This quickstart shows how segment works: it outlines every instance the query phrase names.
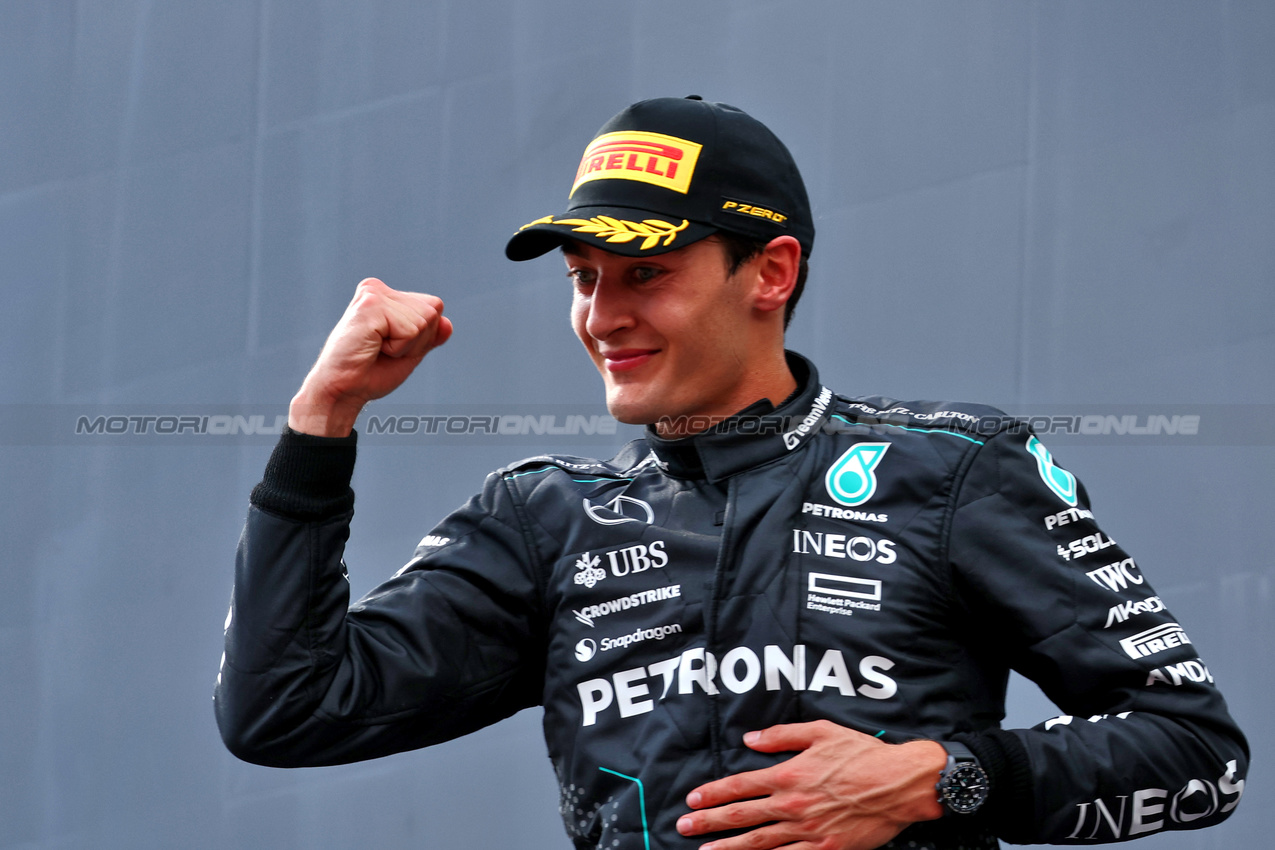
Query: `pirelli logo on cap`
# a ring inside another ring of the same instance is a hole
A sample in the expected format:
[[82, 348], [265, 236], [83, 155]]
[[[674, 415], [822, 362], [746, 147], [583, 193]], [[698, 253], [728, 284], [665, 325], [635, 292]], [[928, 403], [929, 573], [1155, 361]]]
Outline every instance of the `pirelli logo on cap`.
[[687, 194], [702, 145], [663, 134], [634, 131], [622, 131], [602, 135], [594, 139], [587, 148], [581, 161], [571, 194], [585, 182], [602, 179], [627, 179], [651, 184], [683, 194]]

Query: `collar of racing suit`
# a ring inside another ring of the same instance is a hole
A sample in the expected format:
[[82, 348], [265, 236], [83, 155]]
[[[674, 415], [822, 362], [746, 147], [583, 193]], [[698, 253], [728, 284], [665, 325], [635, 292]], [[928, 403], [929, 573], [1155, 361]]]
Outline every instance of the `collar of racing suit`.
[[671, 475], [682, 478], [703, 479], [716, 483], [742, 471], [764, 464], [797, 449], [818, 432], [831, 412], [832, 392], [820, 384], [816, 368], [808, 359], [792, 351], [785, 351], [786, 360], [798, 386], [797, 391], [776, 408], [766, 399], [761, 399], [714, 427], [686, 438], [670, 440], [659, 437], [652, 426], [647, 426], [645, 439], [663, 469]]

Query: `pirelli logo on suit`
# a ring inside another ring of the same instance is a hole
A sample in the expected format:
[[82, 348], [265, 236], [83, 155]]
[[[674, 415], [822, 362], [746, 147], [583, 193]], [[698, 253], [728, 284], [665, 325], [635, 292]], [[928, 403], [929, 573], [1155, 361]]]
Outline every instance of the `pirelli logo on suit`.
[[602, 135], [593, 140], [584, 152], [572, 190], [571, 195], [585, 182], [602, 179], [624, 179], [647, 183], [683, 194], [687, 194], [702, 146], [693, 142], [662, 134], [636, 131], [622, 131]]

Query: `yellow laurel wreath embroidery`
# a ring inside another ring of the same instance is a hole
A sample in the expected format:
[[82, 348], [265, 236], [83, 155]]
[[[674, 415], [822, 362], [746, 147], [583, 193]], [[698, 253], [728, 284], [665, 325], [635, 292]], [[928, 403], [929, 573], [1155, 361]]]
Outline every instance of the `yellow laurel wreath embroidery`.
[[573, 231], [588, 234], [612, 243], [624, 243], [642, 237], [641, 251], [652, 248], [662, 240], [665, 247], [671, 245], [677, 234], [688, 227], [689, 223], [686, 219], [679, 225], [656, 219], [648, 219], [639, 223], [600, 215], [590, 219], [562, 219], [554, 222], [551, 215], [530, 223], [523, 228], [546, 223], [571, 226]]

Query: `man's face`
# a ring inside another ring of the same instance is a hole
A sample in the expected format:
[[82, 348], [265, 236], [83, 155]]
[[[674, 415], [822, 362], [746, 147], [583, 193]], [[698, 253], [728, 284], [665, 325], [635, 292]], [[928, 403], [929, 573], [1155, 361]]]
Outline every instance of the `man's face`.
[[[713, 236], [678, 250], [650, 257], [626, 257], [572, 241], [563, 250], [574, 289], [572, 326], [604, 379], [608, 409], [620, 422], [647, 424], [684, 416], [728, 417], [761, 397], [752, 385], [752, 362], [758, 352], [751, 332], [757, 319], [752, 308], [749, 261], [731, 276], [724, 248]], [[660, 429], [674, 437], [685, 429]]]

